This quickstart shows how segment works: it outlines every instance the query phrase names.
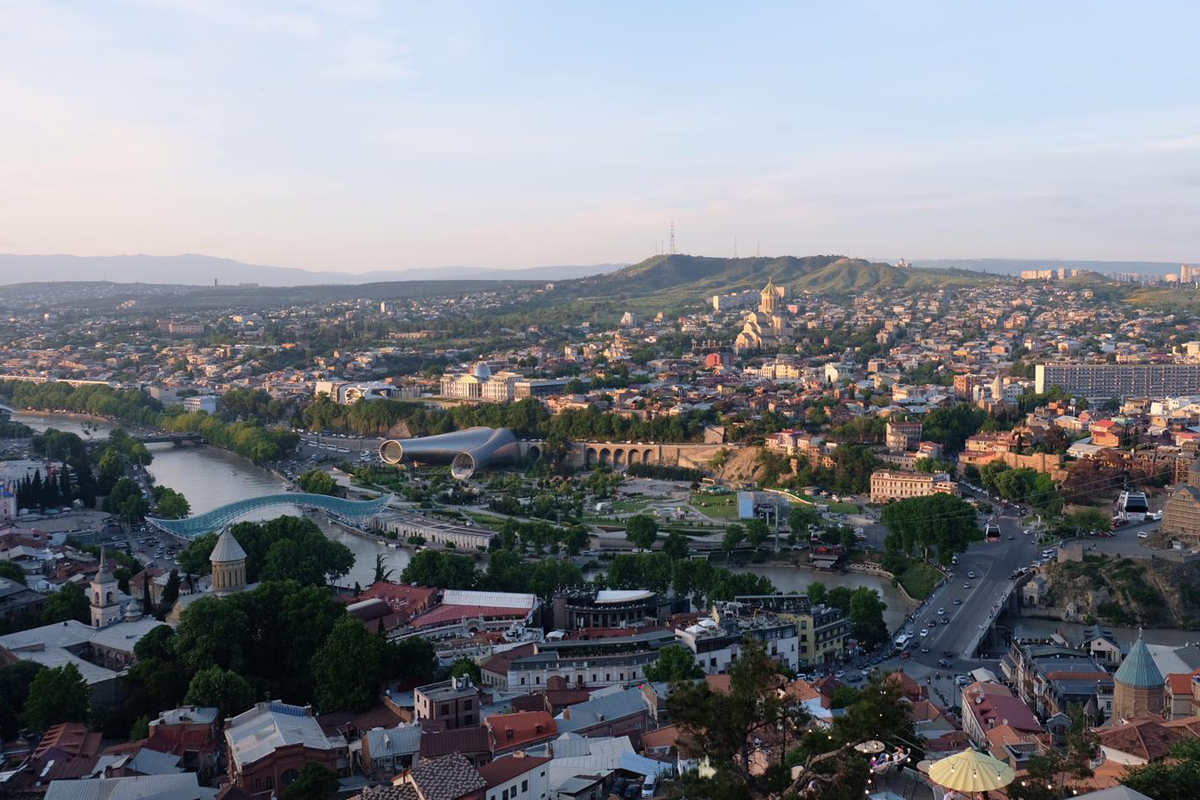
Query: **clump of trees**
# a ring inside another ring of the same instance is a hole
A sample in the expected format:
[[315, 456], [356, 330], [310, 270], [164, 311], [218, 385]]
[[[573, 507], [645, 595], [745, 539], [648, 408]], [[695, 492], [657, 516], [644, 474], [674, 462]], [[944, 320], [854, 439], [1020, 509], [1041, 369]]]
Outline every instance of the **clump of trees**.
[[884, 506], [881, 519], [888, 528], [885, 547], [888, 551], [908, 556], [918, 552], [923, 560], [935, 559], [940, 564], [949, 564], [954, 554], [965, 551], [970, 542], [979, 537], [975, 509], [963, 499], [949, 494], [939, 493], [928, 496], [903, 499]]
[[323, 470], [314, 468], [303, 473], [297, 478], [297, 485], [304, 492], [312, 494], [335, 495], [339, 494], [339, 488], [335, 479]]
[[[248, 522], [237, 523], [229, 530], [247, 554], [246, 564], [247, 582], [293, 580], [303, 584], [322, 586], [347, 574], [354, 564], [353, 554], [347, 547], [326, 537], [315, 523], [307, 519], [290, 516], [283, 516], [262, 523]], [[187, 574], [202, 575], [211, 572], [209, 558], [218, 538], [215, 532], [194, 539], [179, 555], [180, 569]]]

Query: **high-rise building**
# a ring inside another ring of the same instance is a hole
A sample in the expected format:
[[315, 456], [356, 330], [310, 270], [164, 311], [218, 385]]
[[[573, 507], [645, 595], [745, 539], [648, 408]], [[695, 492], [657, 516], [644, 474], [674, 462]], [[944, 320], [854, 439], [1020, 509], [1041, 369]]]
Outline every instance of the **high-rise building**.
[[1046, 363], [1035, 367], [1035, 392], [1043, 393], [1053, 386], [1058, 386], [1068, 394], [1098, 399], [1137, 397], [1164, 397], [1200, 393], [1200, 364], [1098, 364]]

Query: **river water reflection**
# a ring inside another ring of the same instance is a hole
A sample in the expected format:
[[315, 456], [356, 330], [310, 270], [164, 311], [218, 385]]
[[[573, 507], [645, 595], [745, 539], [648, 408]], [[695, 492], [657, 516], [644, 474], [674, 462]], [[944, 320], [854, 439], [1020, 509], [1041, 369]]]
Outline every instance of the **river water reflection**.
[[[194, 513], [201, 513], [231, 502], [285, 491], [284, 484], [270, 472], [229, 451], [207, 446], [174, 446], [167, 444], [153, 444], [148, 446], [155, 457], [148, 470], [157, 483], [184, 493]], [[768, 576], [780, 592], [804, 592], [811, 582], [820, 581], [830, 588], [845, 586], [852, 588], [865, 586], [879, 590], [888, 607], [884, 616], [890, 630], [898, 627], [910, 607], [888, 580], [873, 575], [826, 573], [784, 566], [755, 566], [736, 569]], [[355, 566], [339, 583], [368, 585], [373, 579], [376, 555], [382, 553], [386, 567], [393, 569], [392, 580], [398, 579], [411, 554], [407, 550], [389, 548], [379, 543], [350, 534], [317, 515], [316, 520], [328, 537], [346, 545], [355, 556]], [[113, 423], [74, 415], [17, 413], [12, 418], [39, 430], [52, 427], [86, 437], [85, 421], [95, 426], [94, 438], [103, 438], [116, 427]], [[300, 514], [299, 508], [277, 507], [248, 514], [246, 519], [269, 519], [285, 513]]]
[[[194, 513], [202, 513], [231, 502], [285, 491], [285, 484], [270, 472], [229, 451], [207, 446], [191, 446], [175, 447], [169, 444], [150, 444], [149, 448], [155, 458], [148, 469], [156, 483], [182, 492], [189, 502]], [[355, 564], [348, 575], [337, 582], [346, 585], [368, 585], [373, 581], [376, 555], [382, 554], [386, 567], [393, 569], [393, 579], [397, 579], [411, 556], [407, 550], [389, 548], [382, 544], [349, 533], [318, 515], [314, 518], [328, 537], [347, 546], [355, 556]], [[85, 436], [84, 418], [70, 415], [18, 413], [12, 418], [41, 431], [51, 427]], [[270, 519], [283, 514], [301, 514], [299, 508], [282, 506], [250, 513], [243, 519], [252, 520]], [[97, 420], [95, 438], [103, 438], [116, 426], [107, 421]]]

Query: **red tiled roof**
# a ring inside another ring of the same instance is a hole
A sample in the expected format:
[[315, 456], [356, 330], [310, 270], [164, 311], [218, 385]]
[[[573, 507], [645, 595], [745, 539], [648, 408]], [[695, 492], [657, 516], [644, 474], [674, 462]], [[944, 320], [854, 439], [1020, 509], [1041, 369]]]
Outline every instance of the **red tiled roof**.
[[410, 625], [415, 628], [428, 627], [456, 622], [465, 619], [483, 617], [517, 619], [523, 619], [528, 613], [528, 609], [495, 606], [455, 605], [442, 604], [410, 620]]
[[68, 722], [53, 726], [48, 729], [34, 753], [36, 759], [52, 748], [60, 750], [73, 757], [90, 756], [97, 755], [101, 748], [101, 734], [91, 732], [85, 724]]
[[485, 723], [491, 734], [491, 745], [493, 750], [522, 746], [557, 736], [557, 725], [553, 717], [546, 711], [529, 711], [492, 715], [486, 719]]

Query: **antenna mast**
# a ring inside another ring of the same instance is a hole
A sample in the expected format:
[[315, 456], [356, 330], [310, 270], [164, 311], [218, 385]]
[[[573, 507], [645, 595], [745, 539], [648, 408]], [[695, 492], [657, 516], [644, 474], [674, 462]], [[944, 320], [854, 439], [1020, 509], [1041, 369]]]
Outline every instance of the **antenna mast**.
[[673, 220], [670, 225], [670, 235], [669, 254], [676, 254], [675, 233], [675, 228]]

